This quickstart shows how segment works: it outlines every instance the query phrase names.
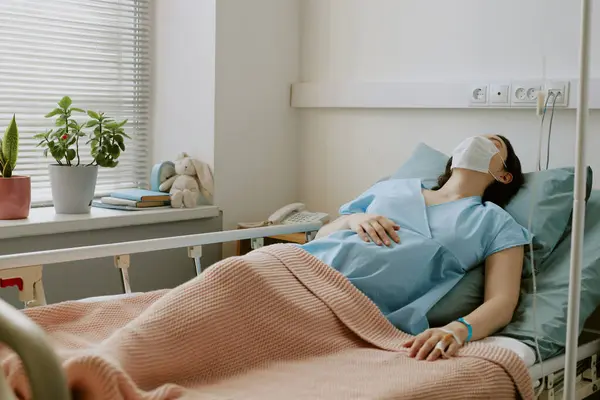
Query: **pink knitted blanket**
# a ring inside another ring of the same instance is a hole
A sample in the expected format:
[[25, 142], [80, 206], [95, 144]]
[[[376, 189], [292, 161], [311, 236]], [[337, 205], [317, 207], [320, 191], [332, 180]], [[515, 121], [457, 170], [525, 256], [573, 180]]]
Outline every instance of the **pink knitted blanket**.
[[[75, 399], [113, 400], [188, 399], [216, 400], [229, 399], [445, 399], [532, 399], [531, 381], [524, 363], [510, 351], [475, 343], [467, 345], [456, 358], [432, 362], [418, 361], [408, 357], [402, 345], [410, 336], [395, 329], [369, 300], [338, 273], [299, 248], [289, 245], [274, 245], [240, 257], [226, 259], [211, 267], [200, 276], [174, 289], [153, 292], [116, 300], [97, 302], [68, 302], [27, 310], [26, 314], [47, 331], [62, 361]], [[20, 361], [4, 348], [0, 353], [0, 360], [14, 390], [25, 400], [31, 397]]]

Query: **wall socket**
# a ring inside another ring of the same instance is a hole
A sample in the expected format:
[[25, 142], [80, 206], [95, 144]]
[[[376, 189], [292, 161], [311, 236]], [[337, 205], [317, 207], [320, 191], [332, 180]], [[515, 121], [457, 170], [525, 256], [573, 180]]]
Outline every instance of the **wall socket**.
[[528, 82], [513, 82], [511, 86], [511, 103], [512, 107], [536, 107], [537, 101], [538, 93], [543, 87], [542, 82], [530, 81]]
[[547, 81], [543, 89], [547, 92], [548, 100], [547, 106], [550, 107], [553, 105], [556, 107], [564, 107], [568, 106], [569, 92], [569, 81]]
[[486, 106], [488, 102], [488, 84], [475, 84], [470, 87], [469, 96], [469, 101], [472, 106]]

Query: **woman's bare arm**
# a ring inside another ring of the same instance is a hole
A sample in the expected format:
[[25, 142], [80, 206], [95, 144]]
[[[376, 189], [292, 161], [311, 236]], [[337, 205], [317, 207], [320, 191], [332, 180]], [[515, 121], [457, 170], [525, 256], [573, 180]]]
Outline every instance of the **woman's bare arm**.
[[350, 229], [349, 226], [349, 219], [352, 215], [342, 215], [330, 223], [320, 228], [316, 235], [315, 239], [326, 236], [332, 233], [337, 231]]
[[[520, 283], [523, 259], [523, 246], [503, 250], [494, 254], [486, 260], [485, 286], [484, 303], [464, 318], [472, 326], [472, 335], [470, 340], [477, 340], [489, 336], [508, 324], [511, 320], [519, 299]], [[461, 342], [464, 343], [468, 336], [468, 327], [460, 322], [454, 321], [442, 328], [431, 328], [423, 332], [403, 345], [410, 348], [409, 355], [422, 360], [426, 359], [432, 361], [438, 359], [442, 353], [434, 346], [447, 335], [447, 328], [459, 336]], [[453, 340], [444, 353], [448, 356], [453, 356], [457, 352], [461, 345]]]
[[[491, 335], [510, 323], [519, 300], [520, 287], [524, 250], [522, 245], [504, 250], [494, 254], [487, 258], [486, 263], [484, 297], [484, 303], [464, 318], [472, 327], [472, 340], [478, 340]], [[464, 340], [467, 336], [468, 330], [461, 322], [453, 322], [446, 327], [459, 333]]]

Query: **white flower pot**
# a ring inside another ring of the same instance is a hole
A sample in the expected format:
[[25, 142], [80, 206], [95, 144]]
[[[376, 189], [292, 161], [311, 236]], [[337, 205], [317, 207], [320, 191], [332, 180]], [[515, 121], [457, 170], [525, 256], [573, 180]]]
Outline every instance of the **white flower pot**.
[[94, 195], [96, 185], [98, 170], [98, 166], [65, 166], [53, 164], [49, 166], [49, 171], [53, 202], [56, 214], [82, 214], [89, 213]]

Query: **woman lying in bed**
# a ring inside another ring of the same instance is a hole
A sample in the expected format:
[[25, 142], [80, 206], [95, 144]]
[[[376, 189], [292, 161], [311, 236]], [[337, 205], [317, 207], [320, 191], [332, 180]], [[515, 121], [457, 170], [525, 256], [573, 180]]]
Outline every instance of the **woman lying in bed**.
[[[462, 350], [461, 357], [452, 357], [465, 342], [485, 337], [509, 323], [518, 300], [524, 247], [530, 235], [502, 209], [523, 183], [520, 164], [509, 142], [499, 135], [466, 139], [456, 148], [437, 189], [427, 191], [417, 179], [399, 179], [380, 182], [340, 209], [343, 216], [321, 229], [316, 240], [302, 246], [281, 245], [260, 249], [245, 256], [225, 259], [177, 288], [98, 302], [68, 302], [26, 309], [24, 313], [45, 330], [63, 363], [74, 398], [114, 399], [253, 398], [270, 399], [299, 398], [458, 398], [476, 394], [486, 398], [512, 398], [517, 386], [523, 398], [530, 398], [532, 386], [518, 356], [474, 345]], [[461, 278], [467, 270], [486, 260], [485, 302], [473, 312], [441, 328], [429, 328], [426, 314]], [[27, 381], [20, 363], [0, 345], [0, 365], [19, 398], [29, 399]], [[424, 363], [415, 359], [435, 360], [444, 355], [451, 358], [446, 362]], [[397, 354], [402, 345], [412, 357]], [[454, 384], [460, 373], [461, 386]]]
[[[485, 338], [509, 323], [518, 302], [524, 245], [529, 242], [529, 233], [502, 209], [516, 193], [524, 182], [520, 162], [508, 140], [501, 136], [477, 136], [465, 140], [456, 147], [436, 188], [426, 190], [418, 179], [387, 180], [376, 184], [356, 199], [341, 207], [342, 216], [319, 231], [316, 240], [303, 246], [305, 250], [340, 272], [376, 304], [389, 321], [401, 330], [418, 336], [409, 343], [411, 356], [420, 359], [434, 360], [443, 355], [452, 356], [465, 342]], [[469, 270], [484, 261], [486, 270], [484, 303], [470, 314], [444, 327], [430, 328], [425, 315]]]

